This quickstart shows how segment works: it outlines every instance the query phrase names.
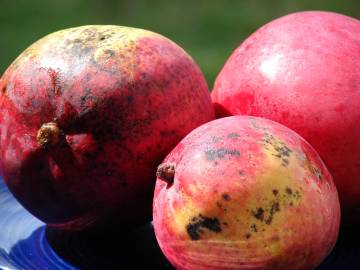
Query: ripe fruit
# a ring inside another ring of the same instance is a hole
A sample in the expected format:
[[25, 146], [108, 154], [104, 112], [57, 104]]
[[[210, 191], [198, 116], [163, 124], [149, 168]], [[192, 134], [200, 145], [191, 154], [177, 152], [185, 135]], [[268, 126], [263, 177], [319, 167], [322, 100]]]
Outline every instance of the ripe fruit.
[[251, 117], [235, 116], [216, 120], [203, 125], [193, 131], [176, 146], [159, 167], [153, 206], [153, 223], [157, 239], [164, 254], [177, 269], [256, 269], [277, 270], [281, 269], [306, 270], [315, 268], [331, 250], [335, 244], [339, 228], [340, 212], [338, 196], [331, 176], [322, 161], [310, 145], [293, 131], [281, 125], [266, 119]]
[[282, 123], [300, 134], [317, 150], [332, 174], [338, 189], [342, 205], [342, 210], [346, 210], [345, 216], [358, 218], [360, 214], [360, 77], [360, 20], [334, 13], [316, 11], [295, 13], [278, 19], [260, 28], [235, 50], [216, 79], [212, 96], [219, 116], [240, 114], [264, 117]]
[[33, 214], [50, 225], [66, 229], [81, 229], [112, 217], [127, 224], [141, 223], [151, 219], [151, 205], [156, 166], [183, 136], [199, 125], [214, 118], [210, 95], [203, 75], [192, 59], [177, 45], [160, 35], [145, 30], [116, 26], [82, 26], [53, 33], [38, 41], [21, 54], [7, 70], [0, 83], [0, 161], [1, 169], [6, 182], [17, 199]]

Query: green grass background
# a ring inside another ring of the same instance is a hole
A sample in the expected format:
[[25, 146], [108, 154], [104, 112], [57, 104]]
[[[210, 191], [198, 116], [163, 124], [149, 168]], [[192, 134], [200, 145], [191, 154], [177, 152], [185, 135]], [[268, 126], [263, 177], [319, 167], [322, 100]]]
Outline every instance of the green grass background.
[[360, 19], [360, 0], [339, 1], [327, 0], [267, 0], [223, 0], [175, 0], [151, 0], [147, 1], [125, 0], [111, 0], [105, 1], [95, 0], [0, 0], [0, 75], [20, 52], [42, 36], [60, 29], [88, 24], [115, 24], [142, 28], [154, 31], [166, 36], [180, 45], [198, 62], [206, 77], [211, 88], [216, 75], [222, 67], [230, 54], [243, 40], [263, 24], [278, 17], [292, 12], [304, 10], [329, 10], [355, 17]]

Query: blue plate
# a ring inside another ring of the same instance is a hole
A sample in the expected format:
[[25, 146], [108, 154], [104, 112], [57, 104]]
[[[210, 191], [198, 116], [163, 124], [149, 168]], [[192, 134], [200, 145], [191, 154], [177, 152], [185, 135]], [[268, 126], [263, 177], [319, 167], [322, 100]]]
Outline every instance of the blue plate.
[[14, 198], [0, 177], [0, 270], [67, 270], [90, 269], [144, 269], [144, 267], [152, 269], [173, 269], [162, 254], [157, 244], [153, 229], [151, 224], [132, 230], [121, 228], [115, 228], [114, 232], [94, 231], [89, 231], [78, 233], [68, 233], [50, 228], [27, 212]]
[[[78, 233], [67, 233], [49, 228], [26, 211], [12, 196], [0, 178], [0, 270], [51, 270], [106, 269], [173, 269], [161, 252], [157, 244], [151, 224], [132, 230], [121, 228], [115, 228], [113, 232], [95, 231], [90, 231]], [[330, 255], [317, 270], [360, 270], [360, 250], [357, 246], [360, 241], [359, 231], [355, 229], [343, 229], [336, 247]]]

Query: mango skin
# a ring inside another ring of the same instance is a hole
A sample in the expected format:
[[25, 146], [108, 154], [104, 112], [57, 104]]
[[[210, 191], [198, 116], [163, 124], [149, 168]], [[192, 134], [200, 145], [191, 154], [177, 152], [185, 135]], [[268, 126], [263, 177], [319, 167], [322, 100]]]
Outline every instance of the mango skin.
[[[112, 220], [127, 226], [146, 223], [151, 220], [151, 205], [155, 180], [156, 166], [179, 141], [194, 128], [215, 118], [209, 91], [203, 75], [196, 64], [186, 52], [174, 43], [161, 35], [141, 29], [107, 25], [89, 25], [55, 32], [39, 40], [23, 52], [6, 71], [0, 82], [0, 169], [9, 188], [22, 205], [34, 215], [51, 226], [71, 230], [79, 230]], [[65, 134], [65, 143], [47, 148], [40, 147], [36, 138], [37, 132], [42, 125], [54, 121]]]
[[158, 242], [163, 252], [176, 269], [197, 270], [205, 269], [214, 270], [226, 269], [279, 270], [305, 270], [314, 269], [330, 252], [334, 246], [338, 235], [340, 219], [340, 209], [338, 195], [331, 176], [319, 156], [309, 144], [293, 131], [275, 122], [261, 118], [245, 116], [232, 116], [212, 121], [194, 130], [175, 147], [161, 164], [175, 164], [174, 182], [170, 185], [158, 177], [156, 184], [153, 206], [153, 224]]
[[217, 77], [212, 94], [213, 101], [217, 108], [217, 115], [251, 115], [267, 118], [280, 123], [294, 130], [309, 142], [321, 156], [331, 173], [338, 188], [344, 220], [348, 224], [360, 222], [360, 111], [360, 20], [331, 12], [309, 11], [295, 13], [279, 18], [261, 27], [240, 45], [232, 54]]

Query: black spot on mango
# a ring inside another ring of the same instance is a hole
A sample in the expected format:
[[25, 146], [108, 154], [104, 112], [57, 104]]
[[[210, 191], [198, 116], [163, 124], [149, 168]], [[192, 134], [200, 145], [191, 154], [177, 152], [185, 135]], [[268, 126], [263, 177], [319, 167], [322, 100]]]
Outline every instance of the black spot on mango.
[[264, 211], [265, 213], [264, 209], [260, 207], [259, 209], [258, 207], [256, 211], [252, 211], [252, 215], [257, 219], [261, 221], [265, 220], [264, 219]]
[[228, 155], [231, 156], [239, 156], [240, 154], [240, 152], [239, 151], [235, 149], [230, 149], [221, 148], [217, 149], [212, 149], [205, 151], [206, 158], [211, 161], [218, 160], [216, 159], [221, 159]]
[[195, 241], [201, 239], [201, 234], [205, 233], [203, 229], [206, 229], [213, 232], [218, 233], [222, 231], [219, 220], [215, 217], [207, 217], [200, 214], [198, 217], [193, 217], [187, 225], [186, 230], [191, 239]]
[[223, 200], [228, 201], [232, 200], [231, 199], [230, 195], [225, 193], [223, 194], [222, 195]]

